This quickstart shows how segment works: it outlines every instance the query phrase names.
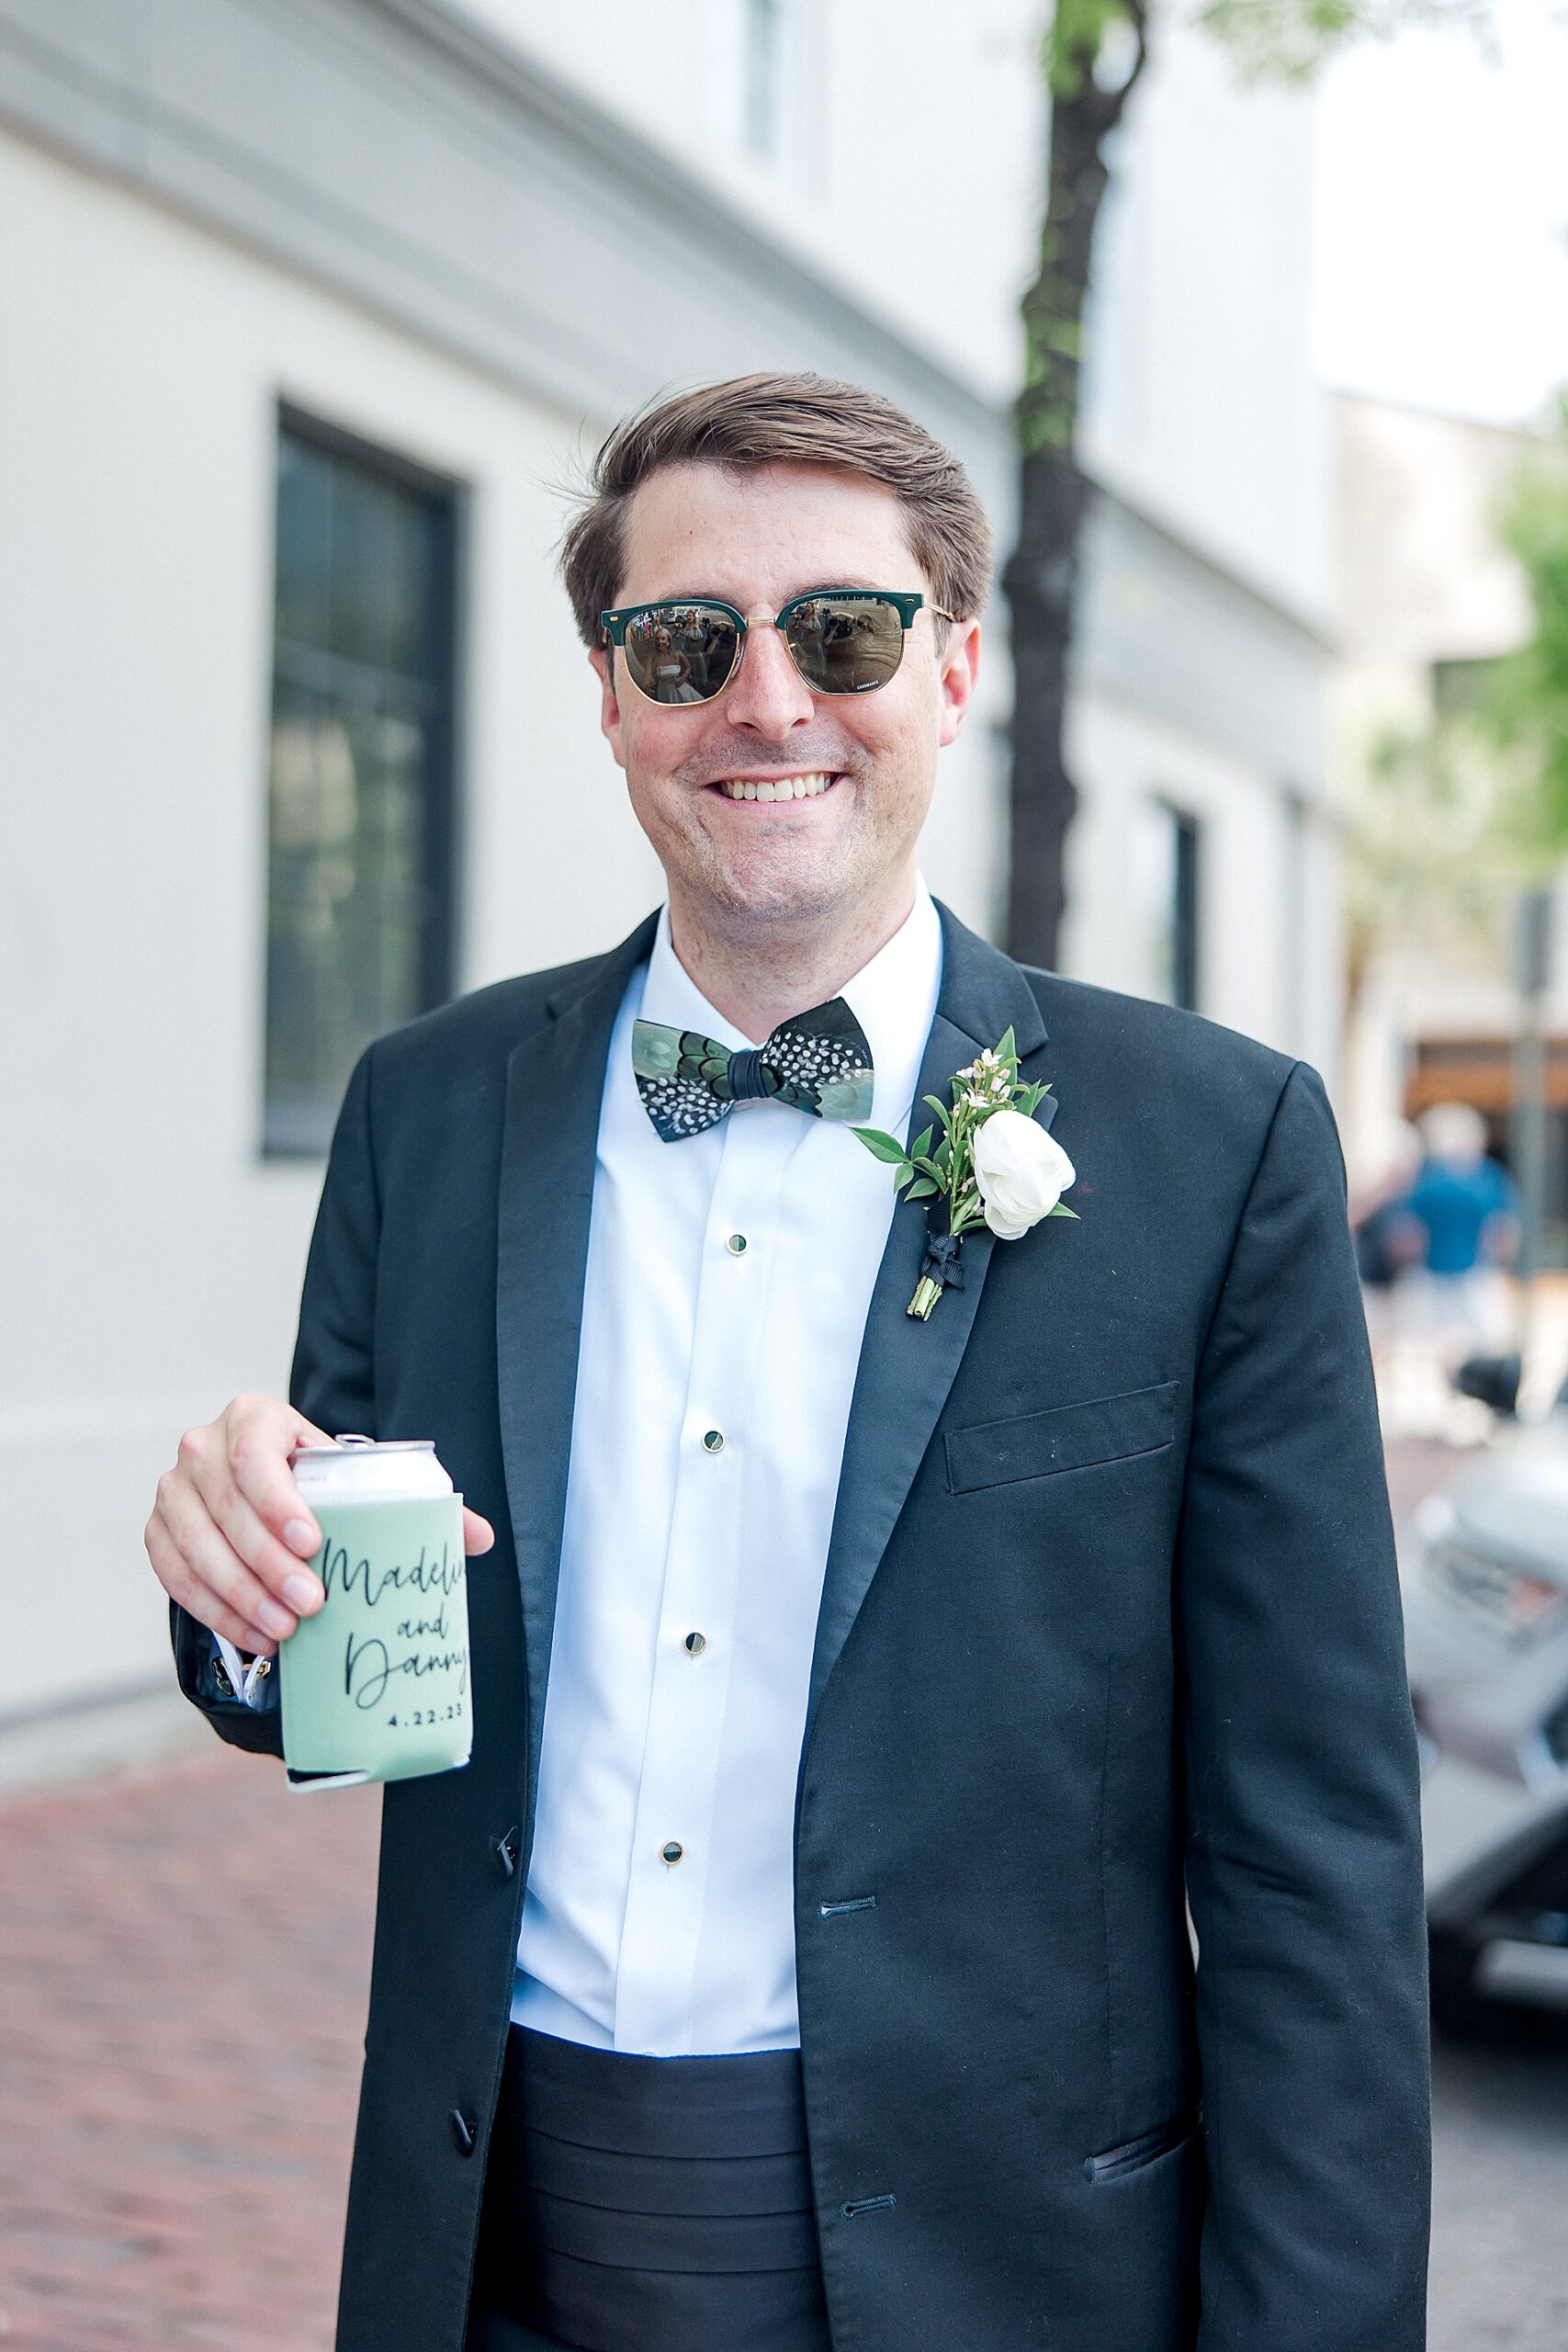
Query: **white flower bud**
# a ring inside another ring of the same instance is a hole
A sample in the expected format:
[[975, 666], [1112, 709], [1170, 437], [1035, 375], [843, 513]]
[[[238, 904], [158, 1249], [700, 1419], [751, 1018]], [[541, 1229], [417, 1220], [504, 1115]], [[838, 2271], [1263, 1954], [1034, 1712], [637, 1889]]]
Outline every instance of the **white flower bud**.
[[1011, 1109], [998, 1109], [978, 1126], [973, 1142], [973, 1163], [987, 1226], [1000, 1239], [1018, 1238], [1055, 1206], [1061, 1195], [1076, 1180], [1074, 1168], [1066, 1152], [1035, 1120]]

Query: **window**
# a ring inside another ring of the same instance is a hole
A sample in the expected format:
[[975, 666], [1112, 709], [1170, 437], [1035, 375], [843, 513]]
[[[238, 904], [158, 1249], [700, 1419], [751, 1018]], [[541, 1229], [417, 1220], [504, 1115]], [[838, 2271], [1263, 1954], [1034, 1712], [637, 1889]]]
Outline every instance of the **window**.
[[809, 176], [813, 167], [818, 86], [813, 66], [820, 27], [808, 20], [806, 0], [725, 0], [713, 17], [710, 62], [717, 130], [726, 144], [795, 184]]
[[742, 35], [741, 129], [744, 145], [760, 157], [770, 158], [776, 153], [781, 138], [782, 57], [783, 12], [779, 0], [742, 0]]
[[268, 872], [264, 1150], [269, 1155], [320, 1154], [325, 1148], [354, 1060], [374, 1036], [445, 1000], [452, 986], [454, 833], [453, 696], [457, 492], [454, 485], [288, 410], [280, 417], [277, 457], [276, 591], [268, 799]]
[[1434, 662], [1431, 669], [1434, 711], [1438, 720], [1452, 719], [1472, 720], [1483, 715], [1499, 664], [1491, 657], [1444, 660]]
[[1152, 995], [1183, 1009], [1196, 1010], [1200, 992], [1200, 897], [1201, 827], [1197, 819], [1158, 799], [1146, 802], [1139, 832], [1137, 875], [1148, 989]]

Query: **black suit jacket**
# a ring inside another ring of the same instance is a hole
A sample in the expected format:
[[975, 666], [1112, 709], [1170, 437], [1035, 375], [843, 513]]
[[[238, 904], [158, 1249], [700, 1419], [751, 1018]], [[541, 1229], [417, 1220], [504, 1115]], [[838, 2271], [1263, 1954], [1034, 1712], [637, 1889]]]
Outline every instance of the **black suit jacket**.
[[[1014, 1027], [1025, 1078], [1052, 1080], [1081, 1222], [1048, 1221], [1011, 1244], [977, 1233], [929, 1324], [908, 1318], [924, 1221], [898, 1207], [869, 1313], [832, 1534], [797, 1795], [795, 1917], [803, 2058], [822, 2259], [836, 2343], [873, 2352], [1415, 2352], [1422, 2343], [1427, 2175], [1426, 1996], [1415, 1751], [1378, 1430], [1333, 1121], [1314, 1072], [1196, 1018], [1019, 967], [942, 912], [945, 966], [920, 1092]], [[334, 1142], [305, 1283], [293, 1397], [327, 1430], [429, 1437], [499, 1541], [469, 1572], [477, 1742], [468, 1770], [388, 1787], [367, 2061], [345, 2249], [339, 2352], [460, 2352], [527, 1863], [563, 1514], [599, 1102], [610, 1026], [652, 921], [610, 955], [483, 990], [378, 1042], [354, 1073]], [[277, 1725], [215, 1697], [206, 1641], [176, 1623], [183, 1680], [227, 1738], [276, 1750]]]

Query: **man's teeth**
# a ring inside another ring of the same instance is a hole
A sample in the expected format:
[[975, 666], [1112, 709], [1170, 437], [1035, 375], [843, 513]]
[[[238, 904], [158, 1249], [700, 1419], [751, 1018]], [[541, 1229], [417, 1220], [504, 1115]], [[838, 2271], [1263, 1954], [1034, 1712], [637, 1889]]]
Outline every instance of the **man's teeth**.
[[829, 788], [835, 780], [832, 771], [796, 775], [776, 780], [721, 779], [721, 788], [731, 799], [753, 799], [770, 802], [817, 797]]

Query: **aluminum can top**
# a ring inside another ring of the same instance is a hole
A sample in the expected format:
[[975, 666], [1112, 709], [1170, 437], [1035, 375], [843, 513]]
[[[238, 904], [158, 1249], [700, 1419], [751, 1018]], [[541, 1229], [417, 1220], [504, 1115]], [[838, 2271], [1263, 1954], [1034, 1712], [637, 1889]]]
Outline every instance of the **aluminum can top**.
[[359, 1436], [346, 1436], [331, 1445], [297, 1448], [289, 1460], [300, 1495], [312, 1502], [414, 1498], [452, 1494], [454, 1482], [435, 1456], [434, 1440], [377, 1442]]

